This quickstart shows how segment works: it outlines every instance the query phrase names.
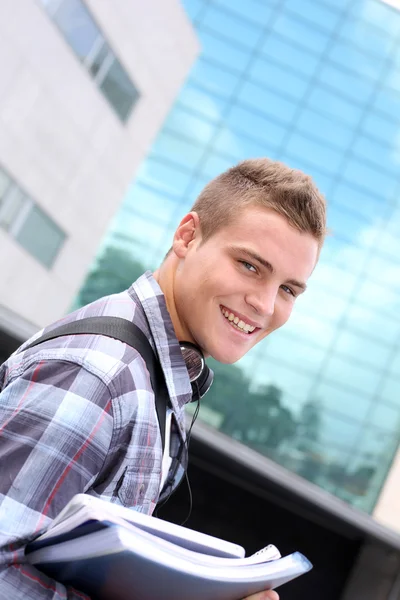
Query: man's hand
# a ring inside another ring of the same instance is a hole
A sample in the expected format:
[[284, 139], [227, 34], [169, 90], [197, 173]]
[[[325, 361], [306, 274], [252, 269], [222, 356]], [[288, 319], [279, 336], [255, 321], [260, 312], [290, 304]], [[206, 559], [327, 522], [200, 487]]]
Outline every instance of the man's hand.
[[276, 591], [271, 590], [267, 591], [261, 592], [246, 598], [246, 599], [243, 600], [279, 600], [279, 596]]

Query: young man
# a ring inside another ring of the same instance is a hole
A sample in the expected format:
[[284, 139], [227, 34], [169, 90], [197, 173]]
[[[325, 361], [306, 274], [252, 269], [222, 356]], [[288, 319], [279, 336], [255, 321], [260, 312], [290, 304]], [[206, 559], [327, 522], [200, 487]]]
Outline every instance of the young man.
[[[170, 463], [163, 473], [163, 450], [149, 375], [145, 363], [137, 351], [118, 340], [86, 334], [58, 338], [28, 349], [25, 345], [0, 368], [0, 598], [84, 598], [82, 594], [47, 578], [24, 562], [24, 546], [46, 527], [76, 493], [87, 493], [151, 514], [160, 498], [165, 498], [178, 483], [186, 467], [184, 406], [192, 397], [190, 381], [178, 340], [185, 340], [198, 346], [204, 354], [225, 363], [234, 363], [272, 331], [282, 326], [290, 316], [296, 297], [302, 293], [317, 261], [324, 238], [326, 217], [325, 202], [309, 177], [282, 164], [264, 159], [246, 160], [210, 182], [201, 193], [191, 212], [183, 218], [175, 233], [171, 250], [155, 274], [145, 273], [124, 293], [103, 298], [63, 318], [63, 324], [91, 316], [110, 315], [131, 320], [144, 332], [157, 354], [166, 379], [170, 401]], [[255, 598], [276, 599], [276, 592], [265, 592]]]

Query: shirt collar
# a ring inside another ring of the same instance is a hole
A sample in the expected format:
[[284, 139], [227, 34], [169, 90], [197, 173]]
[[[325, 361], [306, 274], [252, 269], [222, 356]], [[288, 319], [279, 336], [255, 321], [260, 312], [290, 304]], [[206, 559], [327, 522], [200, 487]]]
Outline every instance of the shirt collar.
[[144, 331], [155, 348], [159, 358], [165, 377], [170, 399], [180, 426], [184, 429], [184, 423], [183, 406], [192, 399], [192, 391], [188, 373], [167, 307], [165, 297], [159, 285], [150, 271], [146, 271], [142, 276], [133, 283], [128, 292], [133, 299], [138, 300], [145, 314], [147, 320], [149, 331]]

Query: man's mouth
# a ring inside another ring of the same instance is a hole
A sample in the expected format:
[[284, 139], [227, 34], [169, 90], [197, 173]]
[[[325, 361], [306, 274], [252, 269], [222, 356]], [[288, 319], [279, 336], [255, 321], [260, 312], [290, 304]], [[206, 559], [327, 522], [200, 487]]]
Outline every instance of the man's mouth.
[[259, 328], [255, 326], [248, 323], [241, 318], [233, 312], [226, 308], [222, 306], [220, 306], [221, 311], [223, 315], [229, 322], [232, 327], [244, 333], [251, 334], [257, 329]]

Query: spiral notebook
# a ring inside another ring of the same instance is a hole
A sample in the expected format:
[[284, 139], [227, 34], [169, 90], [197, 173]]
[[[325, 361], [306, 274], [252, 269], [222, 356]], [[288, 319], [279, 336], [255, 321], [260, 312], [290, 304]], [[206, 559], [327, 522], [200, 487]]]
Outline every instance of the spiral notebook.
[[313, 567], [307, 558], [298, 551], [282, 558], [276, 547], [270, 544], [252, 556], [246, 557], [244, 549], [239, 545], [183, 527], [83, 494], [74, 497], [45, 533], [28, 545], [26, 550], [27, 560], [37, 568], [61, 583], [72, 586], [97, 600], [153, 600], [158, 597], [167, 600], [237, 600], [262, 590], [275, 588], [309, 571]]

